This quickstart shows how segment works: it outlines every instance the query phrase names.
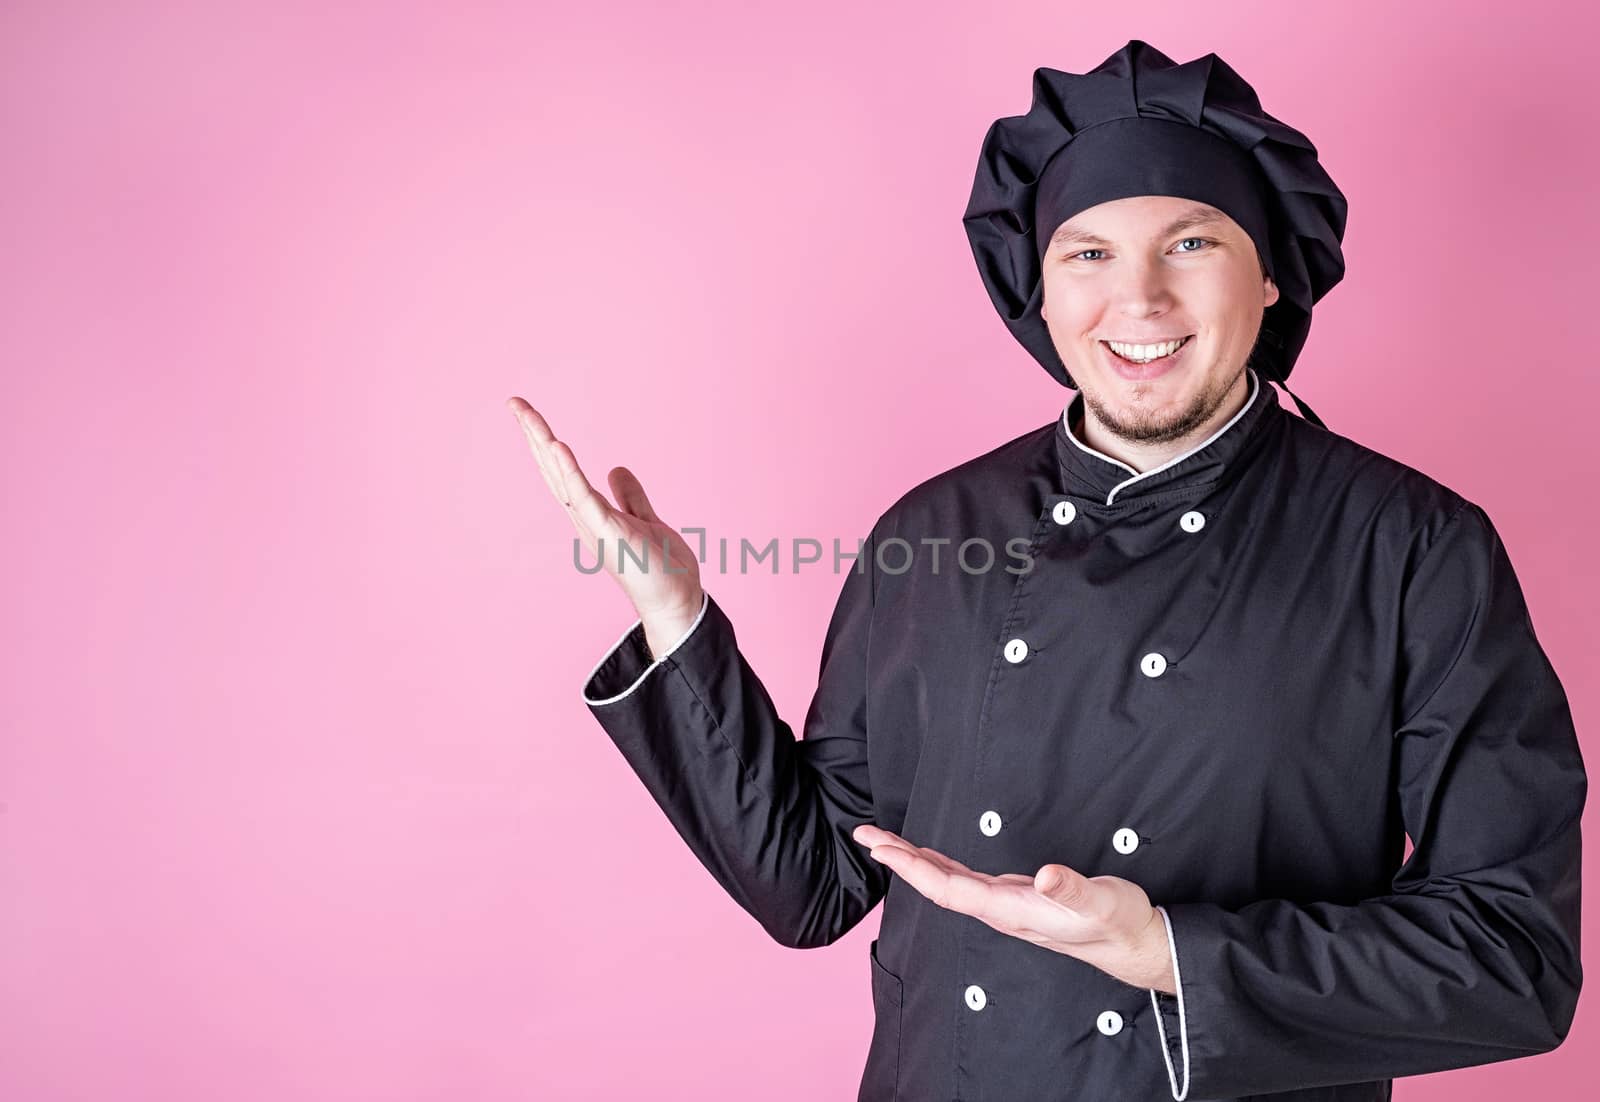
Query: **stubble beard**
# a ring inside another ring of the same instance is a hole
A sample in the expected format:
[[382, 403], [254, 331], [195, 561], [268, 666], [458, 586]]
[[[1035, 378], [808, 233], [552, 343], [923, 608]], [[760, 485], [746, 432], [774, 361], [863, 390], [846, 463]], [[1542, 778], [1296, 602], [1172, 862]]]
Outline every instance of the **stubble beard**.
[[1119, 407], [1106, 405], [1094, 391], [1080, 388], [1085, 407], [1107, 432], [1125, 441], [1143, 444], [1164, 443], [1180, 439], [1192, 433], [1212, 417], [1245, 371], [1245, 365], [1240, 365], [1237, 371], [1200, 391], [1183, 407], [1177, 410], [1139, 411], [1133, 417], [1124, 418]]

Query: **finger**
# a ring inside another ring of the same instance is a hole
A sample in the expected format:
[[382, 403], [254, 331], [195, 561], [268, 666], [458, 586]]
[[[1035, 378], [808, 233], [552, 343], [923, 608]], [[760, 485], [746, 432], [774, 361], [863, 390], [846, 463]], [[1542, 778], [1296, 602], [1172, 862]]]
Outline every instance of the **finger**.
[[858, 831], [861, 837], [858, 839], [869, 845], [889, 844], [914, 852], [935, 863], [948, 872], [989, 879], [986, 874], [979, 873], [945, 854], [932, 848], [916, 846], [895, 833], [865, 823]]
[[869, 856], [887, 867], [918, 892], [942, 907], [946, 905], [950, 875], [917, 853], [888, 843], [873, 845]]
[[518, 397], [512, 397], [507, 404], [512, 410], [530, 446], [542, 476], [553, 495], [565, 506], [570, 506], [569, 496], [562, 485], [551, 447], [556, 441], [553, 433], [544, 419], [530, 404]]
[[893, 840], [895, 836], [888, 832], [869, 823], [865, 823], [853, 828], [852, 837], [856, 842], [869, 848], [875, 845]]
[[573, 504], [555, 452], [555, 447], [558, 443], [542, 416], [521, 398], [512, 398], [507, 403], [515, 415], [532, 450], [542, 478], [553, 496], [565, 511], [583, 545], [592, 553], [597, 552], [598, 540], [591, 526], [580, 518]]
[[1007, 874], [997, 877], [972, 872], [957, 862], [948, 862], [954, 869], [943, 867], [923, 856], [924, 850], [910, 851], [885, 842], [871, 853], [931, 901], [943, 908], [968, 915], [1005, 934], [1043, 945], [1051, 936], [1037, 932], [1049, 925], [1049, 916], [1054, 910], [1035, 888], [1034, 877], [1022, 874]]
[[871, 824], [863, 824], [854, 831], [853, 835], [858, 841], [870, 846], [881, 844], [892, 844], [908, 850], [916, 850], [920, 848], [908, 840], [893, 832]]
[[627, 467], [617, 466], [609, 472], [608, 479], [611, 490], [620, 507], [635, 516], [652, 523], [662, 523], [657, 515], [637, 477]]
[[1043, 866], [1035, 876], [1034, 886], [1041, 895], [1053, 903], [1080, 914], [1088, 907], [1094, 888], [1083, 875], [1064, 865], [1054, 863]]
[[[994, 886], [1011, 885], [1030, 889], [1022, 896], [1042, 895], [1076, 913], [1083, 913], [1095, 903], [1097, 894], [1095, 885], [1087, 878], [1064, 865], [1055, 864], [1044, 866], [1037, 875], [1010, 873], [997, 876], [978, 872], [949, 856], [928, 847], [918, 847], [891, 831], [869, 824], [862, 824], [852, 833], [857, 841], [875, 847], [893, 848], [927, 860], [948, 874], [965, 876]], [[1045, 884], [1054, 882], [1046, 876], [1051, 869], [1061, 876], [1064, 886], [1046, 889]]]
[[571, 449], [562, 441], [554, 440], [551, 446], [562, 485], [578, 519], [594, 534], [618, 538], [624, 533], [612, 505], [594, 489], [582, 472]]
[[525, 400], [519, 397], [508, 398], [507, 404], [537, 453], [546, 453], [549, 444], [555, 439], [553, 432], [541, 414]]
[[913, 887], [940, 907], [979, 917], [987, 915], [993, 904], [992, 889], [986, 879], [967, 872], [954, 872], [947, 870], [921, 854], [888, 844], [872, 848], [872, 856], [886, 865]]

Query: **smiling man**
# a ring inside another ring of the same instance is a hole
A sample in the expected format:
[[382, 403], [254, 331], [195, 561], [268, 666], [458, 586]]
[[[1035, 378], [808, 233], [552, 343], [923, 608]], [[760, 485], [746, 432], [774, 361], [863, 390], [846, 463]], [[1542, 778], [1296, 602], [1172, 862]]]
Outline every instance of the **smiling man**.
[[[725, 890], [783, 946], [828, 946], [884, 903], [867, 967], [876, 1020], [858, 1093], [863, 1102], [1222, 1099], [1370, 1102], [1391, 1097], [1392, 1079], [1549, 1051], [1567, 1036], [1579, 991], [1580, 821], [1587, 781], [1566, 695], [1538, 640], [1506, 549], [1484, 509], [1438, 481], [1282, 407], [1276, 397], [1307, 337], [1313, 303], [1342, 278], [1345, 202], [1304, 136], [1263, 112], [1251, 88], [1213, 54], [1180, 66], [1136, 40], [1086, 75], [1038, 69], [1031, 112], [997, 121], [986, 136], [964, 224], [985, 286], [1010, 332], [1055, 379], [1078, 392], [1057, 418], [904, 492], [873, 524], [835, 606], [801, 740], [779, 716], [681, 538], [661, 521], [630, 471], [612, 469], [615, 507], [595, 491], [537, 412], [513, 399], [546, 478], [584, 539], [668, 548], [668, 569], [610, 569], [640, 615], [585, 679], [583, 699], [687, 843]], [[959, 570], [924, 553], [941, 544], [1025, 550], [1026, 568], [961, 558]]]
[[1260, 329], [1265, 308], [1277, 301], [1277, 291], [1246, 232], [1223, 211], [1169, 196], [1138, 196], [1101, 203], [1058, 226], [1043, 257], [1044, 299], [1040, 309], [1060, 359], [1071, 365], [1087, 417], [1072, 430], [1089, 446], [1141, 470], [1158, 464], [1208, 435], [1243, 407], [1251, 388], [1244, 368]]

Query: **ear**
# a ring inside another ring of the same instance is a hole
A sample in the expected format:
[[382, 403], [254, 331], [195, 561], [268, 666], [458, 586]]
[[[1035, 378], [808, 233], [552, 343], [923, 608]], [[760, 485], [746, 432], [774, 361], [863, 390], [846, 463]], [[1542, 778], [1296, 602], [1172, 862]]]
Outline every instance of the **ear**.
[[1279, 290], [1271, 277], [1265, 277], [1264, 282], [1265, 300], [1264, 307], [1270, 307], [1278, 301], [1280, 296]]
[[1040, 314], [1042, 320], [1048, 321], [1047, 307], [1046, 307], [1045, 303], [1041, 302]]

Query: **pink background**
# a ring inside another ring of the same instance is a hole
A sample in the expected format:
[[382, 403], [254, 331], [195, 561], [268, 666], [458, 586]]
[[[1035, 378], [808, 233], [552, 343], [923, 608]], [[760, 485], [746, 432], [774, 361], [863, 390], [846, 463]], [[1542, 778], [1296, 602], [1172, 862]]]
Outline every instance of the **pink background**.
[[[982, 134], [994, 118], [1027, 110], [1034, 66], [1084, 70], [1137, 36], [1182, 62], [1214, 49], [1254, 83], [1269, 110], [1309, 133], [1351, 203], [1346, 281], [1325, 300], [1292, 381], [1332, 428], [1433, 475], [1485, 507], [1499, 528], [1596, 762], [1595, 434], [1596, 24], [1582, 7], [1538, 0], [1490, 17], [1456, 3], [1296, 8], [1279, 3], [1098, 5], [902, 3], [527, 5], [13, 3], [0, 12], [0, 328], [4, 358], [4, 732], [0, 742], [0, 1098], [11, 1100], [852, 1099], [872, 1026], [867, 951], [879, 912], [831, 949], [796, 953], [771, 943], [693, 859], [579, 700], [581, 680], [634, 616], [612, 581], [575, 573], [570, 532], [502, 402], [519, 392], [543, 411], [598, 485], [617, 463], [635, 469], [668, 522], [731, 538], [853, 540], [911, 484], [1052, 419], [1069, 397], [1010, 339], [983, 292], [960, 223]], [[795, 573], [705, 574], [785, 716], [802, 720], [839, 576], [816, 565]], [[1593, 1018], [1582, 1010], [1566, 1046], [1545, 1056], [1402, 1082], [1409, 1101], [1576, 1096], [1600, 1069]]]

